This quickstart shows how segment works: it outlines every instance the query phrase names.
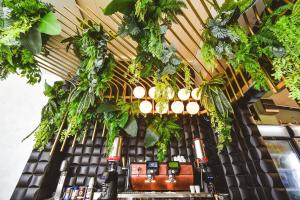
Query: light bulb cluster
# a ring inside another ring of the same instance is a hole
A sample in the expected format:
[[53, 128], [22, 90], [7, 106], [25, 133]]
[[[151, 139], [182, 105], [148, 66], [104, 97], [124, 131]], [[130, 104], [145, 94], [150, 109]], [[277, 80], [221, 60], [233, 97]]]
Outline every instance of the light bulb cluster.
[[[181, 101], [177, 100], [171, 103], [171, 110], [176, 114], [180, 114], [184, 112], [185, 107], [182, 101], [187, 101], [190, 97], [191, 96], [194, 101], [190, 102], [188, 102], [186, 106], [186, 110], [189, 114], [194, 115], [198, 113], [200, 109], [200, 108], [199, 104], [195, 101], [197, 101], [201, 98], [197, 95], [199, 88], [195, 88], [190, 92], [187, 88], [183, 88], [178, 91], [178, 97]], [[147, 100], [143, 100], [140, 104], [139, 107], [141, 112], [145, 114], [151, 113], [153, 107], [151, 102]], [[155, 109], [157, 113], [161, 114], [165, 114], [168, 113], [169, 109], [169, 103], [162, 103], [160, 102], [155, 105]], [[133, 93], [134, 96], [139, 99], [143, 98], [146, 94], [146, 90], [143, 86], [138, 86], [134, 88]], [[175, 93], [173, 89], [171, 88], [167, 88], [168, 99], [170, 100], [174, 98], [175, 97]], [[156, 98], [155, 97], [155, 87], [151, 87], [148, 92], [149, 97], [152, 99]]]

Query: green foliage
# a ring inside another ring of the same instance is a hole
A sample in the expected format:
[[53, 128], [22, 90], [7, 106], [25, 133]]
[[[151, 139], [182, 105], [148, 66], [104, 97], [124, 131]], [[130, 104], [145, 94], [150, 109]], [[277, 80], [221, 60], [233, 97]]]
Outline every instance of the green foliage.
[[229, 11], [234, 9], [238, 6], [241, 11], [241, 12], [245, 11], [251, 4], [255, 2], [255, 0], [225, 0], [225, 1], [222, 5], [220, 9], [222, 11]]
[[[34, 56], [42, 51], [42, 47], [46, 44], [48, 37], [36, 29], [41, 21], [47, 21], [43, 18], [53, 11], [52, 7], [49, 5], [36, 0], [4, 0], [0, 8], [1, 9], [0, 16], [2, 26], [0, 28], [0, 79], [4, 79], [11, 73], [19, 74], [28, 79], [28, 83], [33, 84], [40, 81], [40, 70], [34, 57]], [[43, 25], [43, 30], [55, 23], [57, 28], [59, 26], [56, 19]], [[55, 32], [55, 33], [48, 31], [47, 34], [59, 34], [59, 32]]]
[[246, 34], [244, 30], [236, 23], [230, 23], [233, 11], [228, 12], [221, 12], [216, 18], [207, 20], [207, 29], [204, 30], [202, 35], [204, 40], [203, 46], [201, 50], [201, 54], [202, 58], [207, 65], [213, 70], [216, 68], [215, 59], [225, 59], [232, 65], [236, 68], [244, 68], [247, 73], [251, 76], [254, 81], [254, 87], [259, 90], [268, 90], [267, 78], [263, 72], [258, 61], [258, 60], [266, 51], [258, 47], [260, 47], [257, 42], [264, 42], [259, 38], [249, 38]]
[[[131, 81], [136, 82], [141, 76], [143, 78], [156, 75], [159, 80], [162, 75], [171, 75], [175, 74], [181, 62], [177, 57], [175, 53], [176, 49], [172, 46], [167, 45], [165, 41], [165, 35], [172, 22], [175, 21], [175, 15], [183, 13], [181, 9], [185, 7], [185, 3], [180, 0], [163, 0], [159, 1], [147, 0], [136, 0], [132, 2], [114, 0], [104, 10], [104, 14], [111, 14], [117, 11], [119, 11], [126, 15], [123, 16], [123, 22], [119, 29], [119, 35], [124, 37], [128, 35], [135, 41], [138, 43], [138, 56], [132, 61], [132, 65], [130, 65], [129, 70], [133, 75], [134, 79]], [[124, 4], [126, 4], [127, 8], [123, 8]], [[132, 9], [126, 9], [130, 7]]]
[[42, 110], [41, 117], [41, 121], [39, 127], [35, 132], [34, 137], [35, 135], [35, 143], [34, 147], [42, 150], [47, 143], [53, 138], [57, 131], [63, 119], [64, 113], [66, 112], [68, 95], [70, 91], [67, 85], [66, 85], [61, 81], [56, 81], [52, 87], [45, 82], [45, 85], [44, 95], [48, 97], [48, 101]]
[[[284, 6], [267, 18], [264, 28], [267, 31], [272, 32], [274, 37], [270, 38], [271, 39], [277, 38], [276, 39], [280, 45], [275, 49], [273, 49], [271, 57], [273, 60], [272, 64], [273, 64], [275, 72], [273, 75], [277, 80], [284, 78], [285, 85], [290, 89], [290, 97], [300, 102], [300, 78], [299, 74], [300, 70], [300, 40], [299, 42], [300, 34], [300, 8], [299, 10], [300, 4], [298, 0], [294, 5], [290, 5]], [[282, 17], [282, 13], [286, 11], [290, 11], [283, 15]]]
[[145, 144], [146, 148], [156, 145], [158, 149], [157, 158], [160, 161], [164, 161], [168, 146], [172, 138], [175, 137], [178, 141], [181, 137], [180, 134], [181, 128], [176, 122], [176, 118], [170, 117], [165, 117], [163, 118], [159, 117], [155, 117], [148, 122], [148, 127], [146, 133], [145, 140]]
[[189, 64], [184, 63], [182, 68], [184, 72], [184, 79], [185, 87], [187, 90], [191, 90], [192, 88], [192, 84], [193, 84], [191, 80], [191, 74], [190, 69], [188, 65]]
[[[66, 137], [69, 135], [77, 135], [79, 139], [84, 135], [83, 131], [87, 125], [87, 121], [96, 121], [100, 118], [98, 114], [95, 110], [99, 111], [102, 108], [97, 108], [96, 99], [102, 100], [105, 92], [109, 86], [109, 81], [112, 79], [115, 62], [113, 57], [107, 49], [107, 43], [110, 39], [108, 35], [104, 31], [102, 26], [96, 25], [88, 22], [89, 26], [83, 26], [83, 30], [82, 35], [77, 35], [73, 37], [65, 39], [63, 42], [69, 42], [69, 45], [73, 44], [76, 55], [80, 58], [81, 63], [77, 73], [78, 75], [78, 82], [74, 90], [70, 95], [69, 102], [68, 116], [67, 118], [69, 127], [66, 133]], [[111, 133], [116, 135], [114, 125], [111, 125]], [[109, 122], [112, 118], [108, 114], [105, 119]]]
[[230, 103], [223, 92], [220, 86], [224, 84], [224, 81], [221, 76], [217, 76], [208, 81], [204, 81], [199, 87], [197, 94], [200, 98], [201, 105], [206, 109], [211, 121], [212, 126], [218, 134], [218, 143], [217, 147], [220, 152], [225, 146], [231, 142], [231, 133], [232, 121], [231, 117], [233, 110]]
[[59, 35], [61, 32], [61, 28], [57, 19], [53, 12], [50, 12], [47, 14], [41, 19], [39, 27], [39, 31], [42, 33], [44, 33], [50, 35]]

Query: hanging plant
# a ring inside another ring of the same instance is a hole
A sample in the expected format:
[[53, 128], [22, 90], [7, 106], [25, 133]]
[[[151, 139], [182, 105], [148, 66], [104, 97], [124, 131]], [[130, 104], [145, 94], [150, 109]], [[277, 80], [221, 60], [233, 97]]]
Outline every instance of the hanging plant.
[[178, 140], [180, 140], [181, 136], [180, 135], [181, 128], [176, 122], [177, 119], [174, 117], [153, 117], [155, 118], [149, 120], [148, 122], [148, 126], [146, 130], [146, 133], [144, 141], [146, 149], [155, 145], [158, 147], [157, 158], [161, 162], [165, 160], [165, 156], [167, 152], [167, 149], [172, 138], [174, 137]]
[[0, 7], [0, 79], [4, 79], [11, 73], [15, 73], [27, 78], [28, 79], [28, 83], [33, 84], [41, 80], [40, 70], [34, 57], [34, 55], [42, 53], [46, 55], [47, 53], [44, 48], [50, 36], [55, 35], [60, 35], [61, 29], [56, 17], [53, 12], [55, 11], [50, 4], [46, 4], [36, 0], [2, 0]]
[[97, 113], [102, 115], [102, 119], [107, 130], [106, 137], [106, 152], [108, 155], [110, 151], [114, 141], [115, 137], [119, 136], [121, 130], [122, 130], [132, 137], [136, 137], [138, 129], [138, 126], [137, 121], [135, 117], [139, 112], [139, 107], [138, 109], [139, 102], [137, 101], [130, 103], [127, 102], [123, 100], [118, 100], [117, 104], [110, 102], [104, 102], [100, 104], [96, 111]]
[[48, 97], [48, 103], [43, 107], [41, 115], [41, 121], [37, 130], [36, 130], [34, 135], [35, 139], [35, 143], [34, 148], [41, 150], [43, 150], [44, 146], [52, 139], [57, 132], [63, 120], [64, 115], [67, 109], [67, 101], [70, 91], [70, 87], [62, 81], [56, 81], [53, 86], [48, 85], [45, 81], [45, 86], [44, 95]]
[[[133, 74], [132, 82], [137, 82], [140, 78], [155, 77], [156, 81], [156, 86], [164, 84], [165, 86], [165, 80], [167, 76], [170, 81], [181, 65], [181, 60], [176, 55], [176, 49], [173, 45], [168, 45], [165, 39], [165, 35], [168, 29], [175, 20], [175, 16], [182, 13], [182, 8], [186, 7], [184, 1], [178, 0], [163, 0], [159, 1], [149, 0], [139, 0], [131, 1], [113, 0], [103, 11], [105, 15], [110, 15], [119, 12], [123, 14], [123, 21], [118, 31], [120, 36], [125, 37], [129, 35], [132, 39], [138, 43], [137, 51], [137, 55], [129, 67], [129, 72]], [[171, 86], [171, 82], [167, 85]], [[161, 97], [161, 94], [156, 95]], [[165, 95], [163, 99], [167, 98]]]
[[90, 121], [97, 121], [99, 118], [98, 114], [94, 112], [97, 107], [96, 100], [98, 99], [103, 100], [104, 94], [109, 86], [109, 82], [112, 78], [113, 74], [113, 69], [115, 66], [115, 61], [112, 54], [107, 50], [107, 42], [111, 39], [104, 31], [102, 26], [96, 25], [89, 22], [87, 24], [82, 26], [83, 30], [82, 34], [77, 35], [66, 39], [61, 42], [65, 43], [69, 42], [68, 46], [73, 45], [75, 53], [79, 58], [81, 62], [77, 74], [77, 78], [78, 80], [75, 88], [70, 95], [70, 100], [67, 119], [68, 123], [68, 128], [63, 133], [61, 140], [70, 135], [75, 136], [76, 134], [78, 139], [82, 138], [85, 130], [87, 130], [89, 120]]
[[212, 78], [212, 79], [208, 81], [204, 81], [199, 87], [197, 94], [199, 96], [201, 104], [207, 111], [207, 113], [210, 118], [211, 123], [213, 130], [214, 128], [218, 135], [218, 142], [217, 147], [220, 152], [226, 144], [227, 146], [231, 141], [231, 132], [232, 122], [231, 115], [233, 114], [233, 110], [230, 103], [226, 97], [220, 86], [224, 84], [224, 81], [221, 76], [217, 76]]
[[213, 19], [208, 19], [206, 25], [206, 29], [202, 32], [203, 41], [203, 45], [201, 49], [201, 56], [205, 63], [210, 67], [212, 71], [216, 68], [215, 61], [217, 59], [225, 59], [236, 68], [244, 68], [247, 73], [251, 76], [254, 81], [254, 87], [259, 90], [268, 90], [267, 78], [263, 72], [258, 61], [258, 57], [256, 54], [256, 49], [252, 48], [253, 46], [253, 41], [249, 41], [248, 37], [244, 30], [235, 22], [234, 23], [231, 21], [234, 10], [231, 11], [223, 12]]

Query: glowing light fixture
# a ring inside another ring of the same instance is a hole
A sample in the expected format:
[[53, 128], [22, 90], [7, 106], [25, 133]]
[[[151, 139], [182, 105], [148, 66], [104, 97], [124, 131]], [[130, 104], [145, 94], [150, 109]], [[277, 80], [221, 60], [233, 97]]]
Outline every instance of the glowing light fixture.
[[168, 112], [169, 108], [169, 107], [168, 103], [157, 103], [155, 107], [156, 111], [160, 114], [164, 114]]
[[197, 95], [199, 88], [196, 88], [192, 90], [191, 95], [194, 100], [200, 100], [200, 97]]
[[184, 106], [183, 102], [179, 101], [175, 101], [171, 104], [171, 108], [174, 113], [179, 114], [183, 112], [184, 110]]
[[148, 92], [149, 97], [153, 99], [155, 98], [155, 87], [151, 87]]
[[141, 102], [139, 107], [141, 112], [145, 114], [150, 113], [152, 110], [152, 105], [150, 101], [145, 100]]
[[198, 113], [200, 109], [200, 107], [198, 103], [196, 102], [189, 102], [186, 107], [187, 112], [192, 115], [194, 115]]
[[189, 99], [190, 95], [190, 91], [188, 89], [184, 88], [182, 89], [180, 89], [178, 93], [178, 96], [180, 100], [184, 101]]
[[138, 86], [134, 88], [133, 93], [134, 96], [139, 99], [144, 97], [145, 96], [145, 92], [146, 92], [144, 88], [142, 86]]

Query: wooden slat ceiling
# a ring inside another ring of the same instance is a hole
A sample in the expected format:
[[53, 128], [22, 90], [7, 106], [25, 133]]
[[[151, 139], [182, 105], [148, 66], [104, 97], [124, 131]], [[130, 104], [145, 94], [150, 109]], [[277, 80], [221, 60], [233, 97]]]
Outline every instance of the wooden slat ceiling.
[[[79, 65], [79, 61], [72, 51], [66, 52], [65, 48], [66, 44], [61, 44], [60, 41], [65, 38], [76, 34], [77, 30], [81, 31], [79, 25], [81, 20], [90, 20], [96, 23], [103, 25], [105, 30], [111, 35], [115, 35], [121, 22], [121, 15], [117, 14], [110, 16], [103, 15], [101, 9], [105, 7], [111, 0], [45, 0], [45, 2], [51, 3], [55, 8], [57, 16], [61, 24], [63, 30], [60, 36], [53, 37], [47, 45], [50, 54], [46, 57], [40, 55], [36, 57], [39, 62], [39, 66], [65, 79], [70, 79], [75, 73]], [[203, 29], [203, 25], [207, 18], [215, 16], [216, 12], [203, 0], [186, 0], [187, 9], [184, 9], [184, 14], [178, 17], [178, 23], [172, 25], [171, 29], [166, 33], [167, 42], [176, 45], [178, 56], [190, 64], [191, 71], [196, 73], [202, 72], [203, 76], [209, 79], [214, 75], [218, 73], [223, 73], [228, 66], [223, 62], [218, 62], [218, 68], [213, 72], [209, 71], [201, 59], [199, 53], [202, 42], [201, 33]], [[132, 58], [136, 55], [136, 49], [137, 44], [129, 38], [125, 38], [117, 37], [109, 43], [108, 47], [118, 61], [117, 67], [115, 70], [115, 75], [114, 84], [118, 84], [122, 85], [124, 82], [128, 82], [124, 75], [127, 71], [127, 66]], [[255, 13], [251, 10], [247, 15], [251, 24], [255, 23]], [[179, 86], [184, 87], [182, 76], [178, 72], [177, 81]], [[152, 79], [141, 80], [141, 83], [147, 86], [153, 85]], [[200, 75], [195, 75], [195, 84], [201, 83]], [[262, 11], [263, 5], [262, 0], [259, 7], [259, 13]], [[245, 19], [241, 18], [240, 24], [245, 25]], [[217, 3], [222, 4], [221, 1]]]

